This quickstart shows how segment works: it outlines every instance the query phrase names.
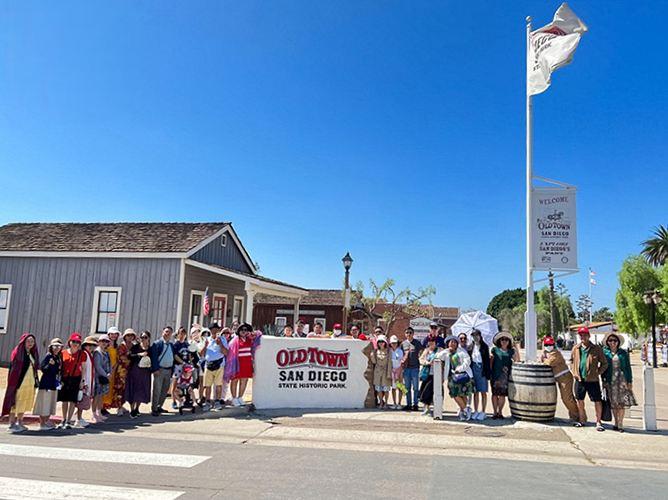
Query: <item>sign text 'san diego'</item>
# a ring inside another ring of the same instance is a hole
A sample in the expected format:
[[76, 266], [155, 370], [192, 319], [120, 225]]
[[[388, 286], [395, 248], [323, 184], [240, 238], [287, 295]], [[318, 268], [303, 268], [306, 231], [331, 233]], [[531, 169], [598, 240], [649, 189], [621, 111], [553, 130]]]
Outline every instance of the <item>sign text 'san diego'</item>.
[[353, 340], [283, 338], [264, 336], [260, 348], [256, 351], [253, 387], [253, 400], [256, 408], [363, 408], [369, 385], [364, 377], [364, 373], [368, 365], [368, 358], [362, 353], [368, 342]]
[[576, 203], [576, 190], [573, 186], [566, 188], [534, 188], [532, 198], [532, 248], [533, 260], [532, 267], [536, 270], [577, 270]]

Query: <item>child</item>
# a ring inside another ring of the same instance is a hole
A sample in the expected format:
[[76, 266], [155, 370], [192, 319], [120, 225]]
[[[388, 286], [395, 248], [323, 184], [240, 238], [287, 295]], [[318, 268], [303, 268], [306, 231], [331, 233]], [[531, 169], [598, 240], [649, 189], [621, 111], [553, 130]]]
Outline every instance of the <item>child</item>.
[[193, 377], [194, 369], [193, 364], [187, 363], [182, 366], [181, 373], [176, 381], [175, 394], [174, 399], [177, 405], [180, 414], [183, 415], [183, 408], [188, 400], [192, 406], [192, 413], [195, 413], [196, 408], [192, 403], [194, 400], [194, 394], [193, 385], [196, 383]]
[[391, 355], [389, 350], [386, 336], [382, 334], [377, 336], [376, 342], [377, 348], [371, 354], [371, 361], [374, 366], [373, 382], [375, 390], [377, 394], [379, 402], [379, 407], [383, 409], [387, 408], [387, 401], [392, 382], [392, 362]]
[[402, 400], [403, 392], [400, 387], [403, 379], [401, 362], [404, 355], [403, 351], [400, 346], [399, 341], [396, 335], [392, 335], [390, 339], [390, 354], [392, 362], [392, 396], [393, 404], [391, 408], [396, 409], [400, 408]]
[[39, 418], [40, 422], [39, 431], [53, 430], [55, 426], [50, 421], [50, 416], [56, 413], [57, 399], [57, 391], [60, 383], [61, 361], [60, 353], [63, 347], [62, 339], [54, 338], [50, 343], [48, 349], [48, 353], [41, 362], [40, 367], [42, 373], [36, 398], [33, 411]]

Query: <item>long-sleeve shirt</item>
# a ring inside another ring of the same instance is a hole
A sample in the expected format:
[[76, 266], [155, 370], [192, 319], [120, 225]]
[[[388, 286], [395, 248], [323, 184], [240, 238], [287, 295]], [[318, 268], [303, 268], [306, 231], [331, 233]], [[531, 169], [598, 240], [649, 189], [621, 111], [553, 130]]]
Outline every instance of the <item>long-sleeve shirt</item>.
[[98, 348], [94, 353], [94, 366], [96, 378], [101, 376], [106, 378], [110, 377], [111, 367], [111, 362], [110, 358], [109, 353]]

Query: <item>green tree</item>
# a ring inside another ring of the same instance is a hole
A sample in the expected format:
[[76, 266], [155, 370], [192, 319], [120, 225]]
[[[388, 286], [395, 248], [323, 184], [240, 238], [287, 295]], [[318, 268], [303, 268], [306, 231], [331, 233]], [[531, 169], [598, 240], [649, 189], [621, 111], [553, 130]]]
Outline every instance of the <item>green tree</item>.
[[580, 322], [589, 321], [589, 313], [592, 303], [590, 297], [586, 294], [581, 294], [578, 298], [576, 302], [577, 314], [577, 318]]
[[668, 262], [668, 228], [661, 225], [654, 230], [654, 236], [642, 243], [643, 247], [642, 254], [650, 265], [657, 267], [664, 265]]
[[[643, 293], [647, 291], [662, 288], [661, 277], [665, 276], [665, 271], [654, 269], [642, 256], [630, 256], [623, 262], [621, 270], [618, 274], [619, 282], [619, 288], [616, 295], [616, 307], [615, 320], [621, 330], [635, 335], [647, 333], [651, 327], [649, 307], [643, 300]], [[664, 308], [660, 308], [657, 312], [657, 322], [663, 322]]]
[[508, 309], [512, 310], [513, 309], [526, 301], [526, 290], [519, 288], [515, 289], [507, 289], [501, 292], [492, 298], [487, 308], [486, 313], [498, 319], [499, 314], [501, 310]]
[[604, 307], [594, 311], [593, 310], [592, 319], [595, 322], [599, 322], [612, 321], [614, 316], [612, 311], [608, 307]]

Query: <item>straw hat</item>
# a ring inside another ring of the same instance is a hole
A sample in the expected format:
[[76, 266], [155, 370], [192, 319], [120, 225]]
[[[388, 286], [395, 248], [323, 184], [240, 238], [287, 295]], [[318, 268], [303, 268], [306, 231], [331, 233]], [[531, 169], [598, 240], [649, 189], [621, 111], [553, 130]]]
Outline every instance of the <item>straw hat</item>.
[[82, 347], [86, 345], [90, 345], [97, 346], [98, 344], [98, 340], [93, 336], [87, 336], [84, 340], [82, 344]]
[[493, 343], [498, 347], [499, 346], [499, 342], [502, 338], [506, 338], [510, 341], [511, 345], [513, 343], [513, 339], [510, 333], [503, 331], [501, 331], [496, 334], [493, 339]]
[[55, 338], [51, 340], [48, 347], [56, 346], [63, 347], [64, 345], [61, 339], [59, 338]]
[[608, 332], [604, 337], [602, 343], [603, 346], [607, 346], [607, 343], [610, 337], [614, 337], [613, 336], [617, 338], [619, 342], [619, 348], [623, 342], [623, 340], [621, 336], [616, 332], [612, 331], [613, 332]]
[[103, 334], [98, 337], [98, 342], [104, 341], [111, 342], [110, 338], [107, 334]]
[[113, 326], [107, 330], [107, 335], [109, 335], [113, 333], [119, 334], [119, 336], [121, 332], [120, 331], [117, 327]]

